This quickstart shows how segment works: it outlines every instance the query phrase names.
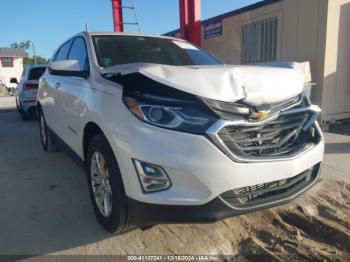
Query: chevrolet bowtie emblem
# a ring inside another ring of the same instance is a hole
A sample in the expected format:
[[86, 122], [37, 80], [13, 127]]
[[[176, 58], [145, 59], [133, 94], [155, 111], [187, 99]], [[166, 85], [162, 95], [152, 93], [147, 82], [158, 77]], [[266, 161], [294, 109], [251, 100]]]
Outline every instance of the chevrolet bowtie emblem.
[[271, 113], [271, 105], [266, 103], [267, 104], [263, 104], [256, 107], [256, 111], [255, 112], [251, 114], [251, 118], [255, 119], [256, 120], [260, 121], [268, 117]]
[[256, 108], [257, 110], [257, 112], [255, 112], [250, 116], [254, 119], [260, 121], [268, 117], [271, 113], [271, 108], [269, 104], [264, 104]]
[[270, 115], [270, 111], [260, 111], [262, 112], [258, 112], [255, 116], [255, 119], [260, 121], [261, 120], [262, 120], [269, 116]]

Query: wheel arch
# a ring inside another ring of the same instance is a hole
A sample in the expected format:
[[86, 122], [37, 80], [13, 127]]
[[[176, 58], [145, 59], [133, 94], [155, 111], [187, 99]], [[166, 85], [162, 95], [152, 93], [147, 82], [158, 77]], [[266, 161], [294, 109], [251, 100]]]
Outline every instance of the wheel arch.
[[88, 122], [85, 126], [84, 128], [82, 140], [82, 148], [84, 160], [85, 163], [86, 159], [86, 156], [88, 148], [89, 145], [91, 141], [96, 135], [101, 134], [108, 140], [106, 136], [100, 127], [96, 123], [92, 122]]

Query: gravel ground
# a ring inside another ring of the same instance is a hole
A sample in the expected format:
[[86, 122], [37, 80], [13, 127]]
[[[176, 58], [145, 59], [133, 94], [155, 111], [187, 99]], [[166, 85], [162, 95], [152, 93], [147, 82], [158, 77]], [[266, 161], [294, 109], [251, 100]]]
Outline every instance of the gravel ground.
[[0, 98], [0, 192], [1, 196], [0, 201], [0, 254], [31, 255], [45, 254], [86, 255], [142, 254], [213, 255], [264, 255], [270, 259], [282, 260], [287, 254], [298, 260], [346, 260], [350, 255], [350, 224], [349, 220], [350, 210], [350, 136], [326, 133], [327, 146], [325, 160], [322, 166], [323, 180], [300, 198], [288, 205], [243, 216], [230, 218], [223, 221], [207, 225], [161, 225], [145, 231], [139, 229], [120, 236], [115, 236], [105, 232], [99, 225], [94, 215], [89, 199], [86, 180], [83, 173], [64, 153], [46, 154], [41, 150], [37, 123], [35, 121], [21, 122], [19, 114], [14, 111], [14, 98]]

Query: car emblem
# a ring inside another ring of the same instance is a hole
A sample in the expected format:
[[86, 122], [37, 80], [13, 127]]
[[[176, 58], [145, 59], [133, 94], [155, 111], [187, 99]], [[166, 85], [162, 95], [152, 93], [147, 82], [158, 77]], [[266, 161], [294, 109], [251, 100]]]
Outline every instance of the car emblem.
[[255, 119], [260, 121], [261, 120], [262, 120], [266, 118], [270, 115], [270, 111], [260, 111], [262, 112], [258, 112], [255, 116]]
[[270, 115], [271, 111], [271, 109], [270, 105], [266, 104], [263, 105], [258, 107], [257, 108], [258, 112], [252, 114], [252, 118], [254, 118], [256, 120], [260, 121], [266, 118]]

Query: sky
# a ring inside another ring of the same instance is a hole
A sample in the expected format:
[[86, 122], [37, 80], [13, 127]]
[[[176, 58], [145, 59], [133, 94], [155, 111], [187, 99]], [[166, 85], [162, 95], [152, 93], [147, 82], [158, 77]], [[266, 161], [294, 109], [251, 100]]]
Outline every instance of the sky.
[[[112, 9], [111, 0], [1, 0], [0, 31], [0, 47], [9, 47], [12, 42], [33, 41], [38, 55], [49, 58], [57, 47], [72, 35], [85, 30], [85, 25], [87, 22], [91, 31], [113, 31], [113, 26]], [[142, 32], [159, 35], [173, 30], [179, 28], [179, 0], [134, 0]], [[202, 20], [258, 2], [261, 0], [202, 0]], [[135, 19], [130, 10], [124, 10], [124, 22], [135, 22]], [[126, 26], [125, 31], [130, 32], [137, 32], [136, 26]], [[123, 5], [128, 5], [131, 0], [123, 0]], [[27, 50], [29, 54], [32, 54], [31, 50]]]

